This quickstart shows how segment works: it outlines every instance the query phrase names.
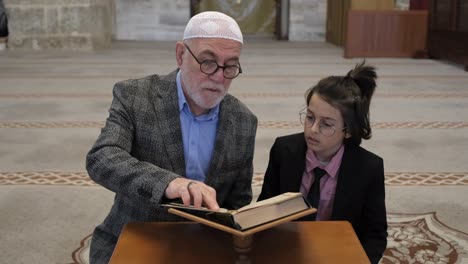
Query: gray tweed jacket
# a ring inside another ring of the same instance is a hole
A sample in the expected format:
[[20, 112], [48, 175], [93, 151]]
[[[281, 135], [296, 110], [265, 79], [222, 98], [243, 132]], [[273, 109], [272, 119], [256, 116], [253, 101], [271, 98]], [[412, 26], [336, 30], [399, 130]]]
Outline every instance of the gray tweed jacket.
[[[113, 206], [102, 224], [97, 227], [92, 238], [90, 257], [92, 263], [107, 263], [111, 255], [119, 234], [126, 223], [140, 221], [179, 221], [183, 219], [168, 213], [158, 205], [165, 202], [164, 192], [169, 183], [177, 177], [185, 176], [185, 163], [178, 104], [176, 80], [176, 71], [165, 76], [154, 75], [139, 79], [123, 81], [116, 84], [113, 90], [113, 100], [106, 123], [93, 147], [88, 154], [86, 164], [89, 175], [95, 182], [116, 193]], [[226, 208], [238, 208], [249, 203], [252, 198], [251, 184], [253, 171], [253, 158], [257, 119], [246, 106], [231, 95], [227, 95], [220, 104], [219, 121], [213, 156], [205, 183], [216, 189], [219, 206]]]

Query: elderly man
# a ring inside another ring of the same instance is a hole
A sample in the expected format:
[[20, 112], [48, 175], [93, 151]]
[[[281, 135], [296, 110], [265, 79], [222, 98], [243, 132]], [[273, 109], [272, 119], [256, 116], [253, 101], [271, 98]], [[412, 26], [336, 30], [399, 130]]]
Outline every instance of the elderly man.
[[236, 209], [250, 203], [252, 196], [251, 184], [253, 169], [253, 158], [257, 119], [240, 101], [227, 93], [231, 83], [242, 71], [239, 60], [243, 43], [243, 38], [238, 24], [230, 17], [218, 12], [203, 12], [191, 18], [185, 29], [183, 40], [176, 43], [176, 60], [179, 69], [165, 76], [153, 75], [139, 79], [123, 81], [116, 84], [113, 91], [113, 100], [105, 126], [87, 157], [87, 171], [94, 181], [116, 193], [114, 203], [108, 216], [95, 230], [91, 244], [90, 263], [108, 263], [122, 228], [127, 222], [142, 221], [181, 221], [178, 217], [168, 213], [160, 204], [179, 197], [185, 205], [204, 206], [214, 210], [220, 207]]

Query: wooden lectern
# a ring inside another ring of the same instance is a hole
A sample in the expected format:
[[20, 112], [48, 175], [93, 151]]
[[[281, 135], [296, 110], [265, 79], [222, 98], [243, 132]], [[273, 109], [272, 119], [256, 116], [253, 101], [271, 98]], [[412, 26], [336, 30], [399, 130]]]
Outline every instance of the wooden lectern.
[[370, 263], [350, 223], [343, 221], [325, 221], [323, 222], [288, 222], [257, 233], [250, 237], [253, 241], [252, 247], [248, 253], [244, 254], [240, 253], [234, 249], [232, 234], [197, 223], [166, 223], [162, 222], [130, 223], [125, 226], [120, 236], [110, 262], [111, 264], [128, 263], [220, 263], [245, 264], [266, 263], [268, 264], [281, 263], [309, 264], [363, 263]]

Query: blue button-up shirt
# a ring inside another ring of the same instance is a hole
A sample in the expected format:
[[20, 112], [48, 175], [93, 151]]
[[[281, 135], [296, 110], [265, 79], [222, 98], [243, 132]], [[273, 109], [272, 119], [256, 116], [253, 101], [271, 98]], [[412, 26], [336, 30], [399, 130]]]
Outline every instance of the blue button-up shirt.
[[204, 181], [210, 165], [214, 149], [217, 128], [218, 122], [219, 104], [213, 108], [207, 113], [196, 117], [191, 111], [189, 107], [182, 89], [180, 78], [180, 71], [178, 71], [176, 80], [178, 92], [178, 99], [180, 115], [184, 152], [186, 171], [186, 177], [193, 180]]

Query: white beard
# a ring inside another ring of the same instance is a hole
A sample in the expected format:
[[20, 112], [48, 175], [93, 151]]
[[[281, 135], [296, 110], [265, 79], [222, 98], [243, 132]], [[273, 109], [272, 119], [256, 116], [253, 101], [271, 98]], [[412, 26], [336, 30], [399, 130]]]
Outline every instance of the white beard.
[[[202, 108], [205, 109], [210, 109], [214, 107], [220, 103], [225, 96], [227, 92], [227, 91], [224, 87], [224, 85], [219, 84], [214, 87], [210, 84], [208, 87], [212, 87], [216, 89], [221, 93], [220, 95], [216, 97], [212, 96], [208, 98], [202, 95], [204, 94], [203, 90], [199, 90], [195, 91], [189, 88], [187, 90], [187, 94], [190, 98], [197, 106]], [[202, 83], [201, 87], [206, 87]]]

